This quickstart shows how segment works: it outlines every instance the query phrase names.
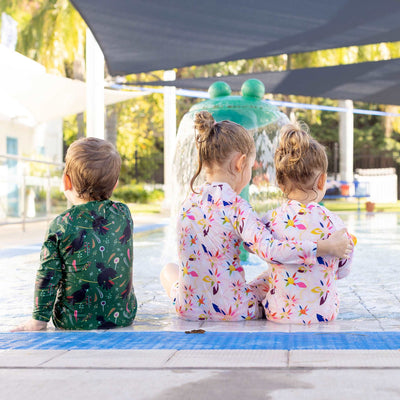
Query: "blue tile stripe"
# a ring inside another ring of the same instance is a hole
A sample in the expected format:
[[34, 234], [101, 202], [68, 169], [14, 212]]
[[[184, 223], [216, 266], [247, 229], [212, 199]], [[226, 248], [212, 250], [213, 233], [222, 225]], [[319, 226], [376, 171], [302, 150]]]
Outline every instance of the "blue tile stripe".
[[0, 333], [0, 349], [39, 349], [82, 350], [89, 349], [93, 350], [116, 349], [170, 349], [183, 350], [192, 349], [196, 350], [205, 349], [228, 349], [259, 350], [263, 349], [282, 350], [303, 350], [341, 349], [345, 350], [358, 349], [396, 350], [400, 349], [400, 332], [345, 332], [337, 333], [299, 332], [292, 333], [272, 332], [206, 332], [202, 334], [185, 334], [184, 332], [158, 331], [135, 332], [119, 331], [57, 332], [34, 332]]

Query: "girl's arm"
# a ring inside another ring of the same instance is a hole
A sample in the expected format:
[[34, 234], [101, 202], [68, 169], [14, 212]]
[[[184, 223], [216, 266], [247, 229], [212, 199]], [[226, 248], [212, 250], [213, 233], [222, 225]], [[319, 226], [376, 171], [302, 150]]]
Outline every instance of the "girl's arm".
[[333, 213], [326, 209], [326, 212], [335, 229], [340, 230], [339, 232], [344, 231], [346, 236], [351, 242], [351, 247], [348, 252], [347, 257], [338, 257], [340, 258], [337, 272], [336, 273], [337, 279], [341, 279], [345, 277], [350, 273], [352, 262], [353, 257], [354, 247], [356, 243], [356, 238], [345, 230], [345, 226], [341, 218], [337, 214]]
[[351, 256], [353, 249], [353, 245], [350, 236], [347, 232], [346, 228], [342, 228], [342, 229], [333, 233], [326, 239], [322, 239], [317, 242], [318, 246], [317, 253], [317, 257], [330, 255], [339, 258], [343, 258], [347, 259]]
[[241, 198], [236, 198], [237, 202], [232, 205], [231, 212], [232, 212], [231, 219], [233, 227], [248, 247], [261, 258], [268, 262], [278, 264], [289, 264], [312, 265], [317, 263], [317, 257], [325, 255], [342, 256], [346, 256], [347, 248], [349, 244], [349, 239], [342, 233], [333, 234], [329, 239], [316, 241], [297, 241], [293, 240], [281, 241], [274, 239], [271, 233], [261, 221], [248, 203]]

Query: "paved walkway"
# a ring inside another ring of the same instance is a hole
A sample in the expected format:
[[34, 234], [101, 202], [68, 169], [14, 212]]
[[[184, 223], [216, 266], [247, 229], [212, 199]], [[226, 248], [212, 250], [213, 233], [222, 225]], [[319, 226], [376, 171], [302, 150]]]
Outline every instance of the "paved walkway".
[[[360, 245], [350, 280], [340, 282], [341, 312], [338, 321], [309, 327], [274, 324], [263, 321], [250, 321], [234, 323], [188, 322], [175, 318], [157, 279], [161, 263], [159, 254], [154, 254], [155, 244], [163, 248], [169, 240], [168, 234], [157, 233], [135, 239], [135, 288], [140, 302], [138, 315], [133, 327], [107, 332], [71, 332], [9, 333], [3, 328], [28, 316], [32, 285], [40, 243], [46, 227], [45, 223], [28, 225], [25, 234], [15, 227], [0, 227], [0, 291], [1, 317], [9, 322], [0, 322], [0, 392], [5, 399], [39, 399], [83, 397], [87, 399], [206, 399], [224, 397], [228, 399], [250, 398], [261, 399], [400, 399], [400, 280], [398, 272], [400, 251], [400, 215], [383, 215], [347, 217], [349, 229], [356, 232]], [[157, 216], [135, 216], [136, 232], [151, 230], [166, 222]], [[14, 286], [1, 285], [8, 278], [5, 272], [11, 265], [15, 267]]]

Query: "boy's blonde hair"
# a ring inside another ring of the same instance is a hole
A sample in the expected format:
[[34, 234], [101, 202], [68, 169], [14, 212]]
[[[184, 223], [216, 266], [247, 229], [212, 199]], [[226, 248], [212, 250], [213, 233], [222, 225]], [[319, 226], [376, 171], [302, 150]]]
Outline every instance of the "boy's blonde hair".
[[119, 176], [121, 165], [121, 159], [119, 154], [110, 142], [100, 139], [92, 137], [80, 139], [72, 143], [68, 149], [65, 160], [65, 166], [64, 173], [70, 177], [73, 186], [80, 198], [89, 201], [96, 201], [109, 199], [117, 182]]
[[276, 180], [286, 195], [294, 189], [299, 189], [305, 192], [307, 190], [313, 190], [316, 182], [320, 174], [327, 172], [328, 162], [326, 153], [323, 146], [310, 136], [307, 125], [303, 123], [293, 123], [285, 125], [281, 128], [278, 146], [275, 153], [274, 160], [276, 172]]
[[201, 111], [195, 115], [194, 126], [196, 133], [195, 137], [198, 154], [198, 167], [196, 172], [190, 182], [190, 186], [193, 192], [193, 185], [195, 180], [201, 173], [203, 166], [210, 168], [217, 166], [223, 165], [235, 151], [244, 154], [248, 157], [255, 153], [255, 144], [252, 136], [245, 128], [238, 124], [227, 120], [216, 122], [211, 114], [206, 111]]

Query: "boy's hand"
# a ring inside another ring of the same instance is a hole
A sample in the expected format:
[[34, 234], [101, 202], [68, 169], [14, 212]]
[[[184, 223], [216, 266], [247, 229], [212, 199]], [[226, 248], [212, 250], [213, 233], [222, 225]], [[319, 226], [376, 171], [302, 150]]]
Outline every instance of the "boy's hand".
[[351, 253], [353, 249], [353, 243], [350, 239], [346, 229], [344, 228], [340, 230], [335, 232], [327, 239], [318, 241], [317, 250], [317, 256], [321, 256], [330, 255], [339, 258], [349, 258]]
[[47, 328], [47, 322], [33, 319], [32, 319], [31, 320], [12, 329], [11, 332], [26, 331], [37, 331], [46, 330]]

